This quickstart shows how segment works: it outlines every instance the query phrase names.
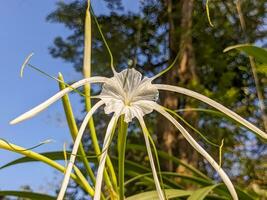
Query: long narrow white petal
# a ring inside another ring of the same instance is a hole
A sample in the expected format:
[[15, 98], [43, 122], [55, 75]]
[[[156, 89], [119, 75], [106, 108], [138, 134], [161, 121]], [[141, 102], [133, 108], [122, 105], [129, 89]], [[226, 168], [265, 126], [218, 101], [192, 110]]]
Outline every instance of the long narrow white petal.
[[155, 84], [156, 88], [160, 90], [165, 90], [180, 93], [197, 99], [217, 109], [238, 122], [252, 131], [256, 133], [262, 137], [262, 138], [267, 139], [267, 133], [264, 132], [246, 120], [234, 112], [224, 106], [209, 98], [205, 96], [191, 90], [175, 86], [160, 84]]
[[69, 182], [70, 176], [71, 173], [73, 168], [76, 157], [77, 152], [84, 132], [89, 120], [97, 109], [102, 105], [105, 103], [101, 100], [95, 104], [92, 108], [86, 115], [83, 121], [76, 138], [74, 144], [69, 162], [66, 170], [65, 174], [60, 191], [58, 195], [57, 200], [61, 200], [63, 199]]
[[182, 134], [185, 138], [201, 155], [209, 162], [218, 173], [227, 187], [234, 200], [238, 200], [238, 196], [237, 195], [234, 187], [231, 181], [227, 175], [224, 171], [210, 155], [201, 147], [187, 131], [184, 127], [180, 124], [167, 112], [160, 106], [156, 103], [153, 103], [151, 106], [158, 112], [164, 116], [171, 122], [176, 126], [176, 127]]
[[16, 118], [9, 123], [11, 124], [15, 124], [30, 118], [34, 116], [45, 109], [53, 103], [62, 97], [69, 92], [79, 87], [88, 83], [101, 83], [106, 82], [107, 78], [103, 77], [93, 77], [89, 78], [83, 79], [73, 84], [69, 87], [65, 88], [65, 89], [60, 91], [50, 98], [32, 109]]
[[109, 145], [112, 138], [112, 135], [113, 129], [117, 122], [118, 118], [118, 116], [114, 114], [108, 125], [104, 140], [104, 141], [102, 149], [102, 153], [100, 158], [99, 165], [97, 173], [96, 181], [95, 190], [94, 200], [98, 200], [100, 199], [102, 182], [104, 169], [107, 156], [108, 150]]
[[151, 167], [153, 176], [155, 182], [156, 188], [158, 195], [158, 196], [160, 200], [165, 200], [163, 192], [161, 188], [160, 183], [158, 178], [157, 173], [154, 162], [152, 153], [150, 144], [149, 139], [147, 134], [149, 134], [147, 128], [143, 119], [144, 118], [138, 117], [138, 119], [140, 123], [141, 127], [143, 131], [144, 136], [147, 149], [148, 154]]

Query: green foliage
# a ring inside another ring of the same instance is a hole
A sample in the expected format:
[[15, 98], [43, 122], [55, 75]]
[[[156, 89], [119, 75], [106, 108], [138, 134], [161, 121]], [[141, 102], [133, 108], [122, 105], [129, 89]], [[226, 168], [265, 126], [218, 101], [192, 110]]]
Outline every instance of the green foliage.
[[266, 50], [263, 48], [258, 47], [250, 44], [239, 44], [241, 45], [236, 45], [228, 47], [223, 51], [226, 52], [234, 49], [236, 49], [240, 51], [244, 52], [250, 56], [254, 57], [258, 62], [265, 64], [267, 64], [267, 50]]
[[11, 191], [5, 190], [7, 191], [0, 191], [0, 196], [7, 196], [20, 197], [27, 198], [33, 200], [41, 200], [39, 199], [46, 200], [56, 200], [56, 197], [51, 196], [49, 195], [38, 193], [22, 191], [13, 191], [9, 190]]
[[[234, 44], [243, 43], [247, 36], [253, 42], [265, 37], [264, 32], [256, 29], [264, 23], [265, 2], [244, 0], [243, 6], [247, 14], [246, 18], [248, 31], [246, 36], [242, 36], [242, 31], [239, 27], [238, 15], [235, 11], [235, 3], [225, 1], [217, 1], [210, 4], [206, 0], [208, 19], [202, 12], [203, 3], [196, 1], [193, 16], [193, 24], [191, 34], [199, 81], [193, 80], [186, 83], [178, 81], [174, 84], [185, 86], [203, 93], [216, 99], [231, 107], [237, 108], [237, 112], [245, 116], [253, 116], [253, 120], [258, 123], [257, 111], [253, 80], [247, 66], [247, 60], [245, 56], [236, 54], [222, 54], [224, 47]], [[92, 64], [93, 74], [110, 75], [110, 61], [107, 56], [111, 54], [113, 68], [113, 56], [116, 69], [120, 70], [130, 65], [147, 75], [154, 75], [166, 68], [170, 63], [172, 67], [180, 60], [178, 49], [181, 45], [179, 39], [183, 31], [179, 26], [175, 25], [174, 32], [170, 33], [170, 21], [179, 21], [184, 17], [180, 15], [181, 3], [173, 0], [174, 7], [166, 12], [167, 8], [163, 0], [152, 0], [142, 1], [139, 12], [122, 12], [123, 8], [120, 0], [113, 1], [105, 0], [111, 12], [105, 15], [98, 16], [93, 26], [92, 55]], [[259, 174], [248, 172], [257, 167], [252, 161], [263, 155], [265, 147], [258, 143], [258, 139], [246, 134], [246, 131], [228, 123], [222, 116], [215, 111], [211, 111], [201, 103], [182, 97], [178, 100], [187, 105], [200, 108], [192, 108], [198, 115], [198, 122], [192, 126], [180, 116], [175, 114], [187, 128], [191, 129], [200, 135], [196, 136], [207, 150], [212, 152], [213, 157], [219, 157], [219, 163], [231, 172], [233, 164], [238, 164], [239, 168], [244, 170], [235, 170], [239, 173], [232, 176], [240, 182], [246, 178], [242, 186], [248, 185], [254, 181], [260, 179]], [[136, 199], [158, 199], [158, 191], [154, 191], [155, 183], [148, 162], [145, 145], [140, 142], [140, 137], [134, 133], [140, 134], [140, 130], [134, 126], [129, 127], [121, 120], [117, 138], [118, 152], [111, 152], [104, 173], [104, 177], [107, 187], [103, 191], [102, 198], [109, 197], [115, 200], [117, 193], [122, 200], [127, 195], [127, 200]], [[197, 165], [201, 166], [201, 170], [179, 159], [177, 154], [171, 155], [155, 147], [161, 147], [160, 138], [155, 138], [148, 133], [158, 165], [160, 178], [168, 198], [209, 199], [230, 199], [228, 189], [223, 185], [214, 183], [210, 177], [217, 178], [203, 159], [199, 161]], [[59, 2], [56, 10], [46, 18], [51, 22], [62, 23], [73, 32], [67, 38], [57, 37], [54, 42], [54, 46], [50, 48], [50, 52], [53, 56], [64, 60], [73, 63], [77, 71], [82, 71], [84, 41], [91, 45], [90, 38], [84, 38], [86, 7], [85, 1], [76, 0], [69, 3]], [[98, 164], [100, 157], [106, 150], [100, 151], [99, 141], [100, 135], [95, 134], [103, 120], [100, 116], [95, 123], [90, 122], [90, 140], [94, 147], [80, 144], [77, 156], [78, 165], [82, 166], [80, 171], [74, 164], [74, 172], [71, 176], [77, 187], [92, 197], [95, 193], [95, 188], [90, 184], [96, 182], [93, 170]], [[38, 161], [47, 164], [60, 172], [65, 173], [66, 168], [55, 162], [64, 160], [73, 154], [63, 151], [38, 153], [18, 146], [14, 146], [0, 141], [0, 148], [21, 154], [25, 156], [1, 166], [0, 170], [19, 164]], [[267, 54], [265, 49], [246, 44], [227, 47], [225, 51], [236, 49], [254, 57], [260, 64], [257, 68], [259, 73], [266, 74]], [[71, 104], [66, 94], [62, 99], [65, 112], [71, 135], [75, 142], [78, 132], [77, 123], [72, 111]], [[54, 199], [54, 197], [37, 193], [18, 191], [0, 191], [0, 195], [8, 195], [33, 199]], [[253, 197], [246, 193], [250, 188], [243, 190], [237, 187], [238, 194], [241, 199], [252, 199], [265, 193], [262, 189], [252, 191]], [[167, 171], [164, 165], [167, 161], [171, 161], [176, 168], [183, 167], [186, 172]], [[87, 110], [91, 110], [90, 87], [85, 88], [86, 95], [82, 95], [86, 100]], [[51, 77], [58, 81], [61, 91], [70, 85], [65, 84], [62, 75], [57, 78]], [[256, 143], [257, 148], [253, 149], [241, 146], [241, 142], [245, 143], [250, 140]], [[232, 136], [224, 127], [240, 132], [238, 136]], [[150, 118], [149, 123], [162, 123], [156, 118]], [[139, 145], [126, 143], [126, 137], [131, 141], [136, 141]], [[29, 60], [30, 55], [23, 65], [21, 75]], [[91, 59], [85, 60], [84, 65], [91, 63]], [[156, 128], [148, 127], [153, 132], [157, 133]], [[175, 40], [168, 40], [173, 33]], [[165, 75], [158, 82], [166, 81]], [[260, 170], [265, 169], [261, 162], [259, 168]], [[185, 112], [181, 104], [180, 112]], [[221, 141], [225, 141], [225, 147], [222, 146]], [[85, 49], [90, 50], [89, 46], [85, 45]], [[253, 91], [248, 96], [247, 90]], [[107, 41], [103, 41], [103, 37], [107, 37]], [[208, 137], [201, 133], [209, 133]], [[116, 173], [119, 174], [117, 184]], [[155, 145], [153, 139], [158, 139]], [[206, 138], [213, 138], [213, 142]], [[263, 178], [261, 183], [266, 184]], [[212, 27], [208, 27], [208, 21]], [[108, 43], [110, 48], [106, 49]]]
[[192, 193], [187, 200], [203, 200], [208, 194], [209, 193], [216, 187], [219, 185], [211, 185], [213, 186], [208, 186], [197, 190]]
[[[255, 85], [249, 67], [247, 57], [234, 51], [226, 54], [222, 53], [227, 46], [246, 42], [246, 36], [253, 43], [266, 38], [266, 30], [257, 28], [264, 24], [265, 5], [263, 1], [255, 1], [243, 0], [242, 7], [246, 22], [247, 36], [243, 34], [239, 23], [239, 18], [234, 1], [209, 1], [209, 13], [213, 26], [209, 26], [207, 18], [203, 9], [204, 3], [200, 1], [195, 1], [191, 34], [196, 60], [197, 72], [199, 80], [197, 84], [190, 83], [184, 86], [200, 92], [221, 102], [243, 116], [248, 117], [261, 127], [260, 118], [256, 104]], [[130, 59], [134, 61], [133, 65], [140, 71], [151, 76], [159, 72], [175, 59], [170, 54], [170, 46], [175, 46], [176, 54], [179, 48], [179, 40], [182, 30], [177, 23], [173, 35], [176, 39], [174, 44], [169, 44], [169, 20], [166, 5], [164, 1], [153, 0], [143, 1], [138, 12], [123, 12], [122, 2], [118, 0], [116, 6], [112, 2], [107, 1], [110, 12], [97, 16], [100, 25], [112, 51], [116, 68], [121, 69], [127, 66]], [[248, 168], [247, 161], [256, 159], [265, 155], [264, 150], [260, 151], [255, 149], [265, 149], [267, 148], [246, 132], [220, 116], [214, 116], [209, 113], [197, 111], [199, 123], [193, 125], [201, 132], [207, 133], [209, 138], [216, 138], [215, 143], [220, 144], [221, 140], [225, 138], [224, 146], [223, 167], [231, 171], [233, 166], [239, 166], [238, 173], [232, 176], [246, 187], [256, 177], [250, 176], [248, 180], [238, 178], [247, 175], [247, 171], [241, 169]], [[48, 21], [55, 23], [62, 23], [72, 31], [67, 38], [58, 37], [50, 49], [52, 56], [72, 63], [77, 70], [81, 72], [82, 60], [81, 50], [83, 43], [83, 21], [85, 10], [84, 2], [77, 0], [70, 3], [59, 2], [56, 10], [47, 17]], [[92, 62], [94, 74], [110, 75], [108, 53], [95, 24], [93, 24], [93, 43]], [[180, 1], [172, 1], [174, 6], [171, 11], [170, 16], [175, 23], [179, 22], [182, 18]], [[200, 103], [179, 97], [179, 101], [188, 103], [194, 108], [209, 109]], [[200, 137], [196, 136], [206, 148], [214, 157], [218, 157], [217, 149], [206, 144]], [[136, 135], [136, 129], [132, 127], [128, 139], [135, 142], [141, 140]], [[212, 172], [203, 160], [198, 163], [205, 172], [212, 176]], [[254, 141], [257, 147], [252, 150], [243, 146], [250, 141]], [[161, 147], [159, 133], [151, 127], [151, 132], [157, 133], [158, 147]], [[127, 154], [140, 162], [138, 155], [133, 155], [134, 151]], [[264, 74], [265, 68], [258, 65], [258, 72]], [[149, 123], [156, 125], [158, 118], [154, 117]], [[232, 131], [240, 134], [233, 136]], [[253, 161], [248, 164], [254, 166]], [[163, 77], [159, 82], [165, 81]], [[97, 122], [102, 121], [101, 116]], [[181, 84], [178, 79], [177, 85]], [[244, 67], [242, 71], [240, 66]]]

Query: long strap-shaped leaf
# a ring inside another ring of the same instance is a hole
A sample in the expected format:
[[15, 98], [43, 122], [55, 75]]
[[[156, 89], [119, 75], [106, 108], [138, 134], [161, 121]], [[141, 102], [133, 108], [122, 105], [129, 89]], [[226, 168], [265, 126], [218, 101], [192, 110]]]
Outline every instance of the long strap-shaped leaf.
[[3, 190], [5, 191], [0, 191], [0, 196], [12, 196], [25, 198], [33, 200], [41, 200], [39, 199], [46, 200], [54, 200], [57, 198], [49, 195], [48, 195], [40, 193], [37, 193], [25, 191], [21, 191], [7, 190]]
[[174, 124], [176, 128], [180, 131], [185, 138], [192, 146], [194, 148], [209, 162], [218, 173], [224, 182], [228, 189], [234, 200], [238, 200], [238, 196], [237, 195], [234, 187], [231, 181], [227, 175], [224, 171], [210, 155], [201, 147], [187, 131], [183, 126], [172, 117], [169, 113], [164, 110], [164, 108], [156, 103], [150, 103], [152, 104], [151, 106], [158, 112], [168, 119], [170, 122]]
[[163, 90], [175, 92], [189, 96], [197, 99], [217, 109], [238, 122], [249, 129], [250, 130], [256, 133], [263, 138], [267, 140], [267, 134], [249, 122], [234, 112], [224, 106], [209, 98], [205, 96], [191, 90], [180, 87], [168, 85], [160, 84], [155, 84], [155, 85], [159, 90]]
[[[157, 191], [147, 191], [149, 192], [145, 192], [134, 195], [127, 198], [125, 199], [128, 200], [157, 200], [159, 199], [157, 195]], [[192, 194], [192, 191], [176, 189], [166, 189], [166, 191], [165, 191], [168, 198], [175, 198], [184, 197], [188, 196]]]
[[207, 187], [201, 188], [195, 191], [191, 194], [187, 200], [203, 200], [214, 188], [218, 186], [218, 184], [214, 185], [208, 186]]
[[[26, 150], [26, 149], [17, 145], [11, 143], [7, 144], [7, 143], [1, 140], [0, 141], [0, 148], [3, 149], [17, 153], [24, 155], [35, 160], [37, 160], [49, 165], [50, 166], [62, 172], [66, 171], [64, 167], [53, 160], [45, 156], [30, 150]], [[77, 176], [75, 174], [71, 174], [72, 179], [74, 180], [84, 188], [88, 193], [88, 194], [92, 195], [94, 192], [93, 190], [81, 173], [78, 173]]]
[[75, 141], [71, 155], [66, 171], [62, 184], [60, 191], [58, 195], [58, 200], [62, 200], [64, 197], [69, 181], [71, 172], [73, 168], [76, 157], [81, 140], [84, 132], [89, 120], [97, 109], [102, 105], [105, 103], [102, 101], [97, 102], [92, 108], [86, 115], [83, 121], [76, 138]]
[[108, 125], [105, 136], [103, 144], [101, 158], [100, 156], [99, 166], [97, 171], [97, 175], [95, 189], [94, 200], [100, 200], [102, 182], [104, 169], [108, 152], [108, 148], [110, 144], [112, 138], [112, 134], [114, 131], [114, 129], [118, 120], [118, 116], [114, 114]]
[[[167, 153], [163, 151], [159, 150], [158, 151], [158, 155], [163, 159], [167, 160], [171, 160], [175, 163], [179, 165], [181, 165], [191, 172], [205, 179], [210, 181], [210, 183], [212, 183], [211, 179], [204, 174], [200, 171], [194, 167], [183, 161], [179, 159], [174, 156], [171, 156]], [[127, 144], [127, 149], [135, 150], [144, 151], [146, 150], [144, 146], [135, 144]]]
[[104, 77], [92, 77], [90, 78], [86, 78], [76, 82], [77, 83], [72, 84], [71, 86], [64, 89], [54, 95], [47, 100], [37, 106], [25, 113], [16, 118], [9, 123], [11, 124], [15, 124], [25, 120], [33, 117], [40, 112], [44, 110], [49, 106], [61, 98], [66, 94], [75, 89], [88, 83], [102, 83], [106, 81], [108, 79]]

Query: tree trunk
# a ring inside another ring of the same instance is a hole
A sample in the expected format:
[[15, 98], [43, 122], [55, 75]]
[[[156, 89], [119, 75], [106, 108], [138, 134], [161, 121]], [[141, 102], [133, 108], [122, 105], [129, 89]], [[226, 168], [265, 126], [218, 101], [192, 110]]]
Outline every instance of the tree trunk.
[[[172, 85], [181, 85], [185, 86], [193, 81], [197, 81], [195, 61], [191, 32], [192, 22], [193, 4], [194, 0], [181, 0], [178, 2], [174, 0], [164, 0], [168, 11], [169, 33], [169, 41], [170, 63], [171, 63], [179, 52], [179, 61], [175, 65], [163, 78], [164, 83]], [[198, 156], [197, 154], [179, 132], [175, 129], [173, 125], [160, 117], [160, 121], [164, 120], [164, 123], [158, 123], [160, 134], [163, 141], [163, 149], [171, 155], [174, 155], [195, 166], [198, 164]], [[175, 110], [181, 108], [188, 108], [187, 102], [183, 100], [182, 96], [168, 92], [162, 94], [162, 104], [166, 107]], [[195, 112], [184, 112], [184, 118], [193, 125], [196, 121], [197, 116]], [[174, 169], [173, 163], [170, 160], [166, 165], [166, 169], [173, 171]], [[175, 7], [180, 7], [180, 21], [177, 15]], [[181, 172], [185, 171], [180, 167], [174, 170]], [[177, 34], [177, 28], [181, 30], [180, 34]]]

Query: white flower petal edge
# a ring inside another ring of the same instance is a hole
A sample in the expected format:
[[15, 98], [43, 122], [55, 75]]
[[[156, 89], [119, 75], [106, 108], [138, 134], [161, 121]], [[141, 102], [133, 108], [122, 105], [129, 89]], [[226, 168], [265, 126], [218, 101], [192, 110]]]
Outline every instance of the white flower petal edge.
[[103, 146], [102, 148], [102, 152], [99, 163], [99, 167], [98, 167], [96, 180], [95, 189], [94, 200], [100, 200], [101, 193], [101, 189], [103, 176], [105, 164], [108, 152], [108, 148], [111, 141], [112, 137], [113, 130], [117, 123], [119, 116], [115, 114], [114, 114], [108, 125], [104, 140]]
[[74, 89], [75, 89], [86, 84], [97, 83], [103, 83], [107, 81], [108, 79], [109, 78], [101, 77], [93, 77], [84, 79], [78, 81], [70, 86], [61, 91], [57, 93], [53, 96], [37, 106], [25, 113], [16, 118], [9, 123], [11, 124], [15, 124], [25, 120], [33, 117], [37, 114], [45, 109], [56, 101], [58, 100], [66, 94]]
[[150, 106], [154, 107], [152, 108], [161, 114], [165, 117], [172, 123], [176, 126], [176, 127], [182, 134], [189, 143], [209, 162], [218, 173], [227, 187], [234, 200], [238, 200], [238, 197], [234, 187], [231, 181], [227, 175], [224, 171], [210, 155], [197, 143], [191, 135], [187, 132], [185, 128], [174, 119], [169, 113], [164, 110], [164, 108], [156, 103], [152, 103], [154, 104]]
[[234, 112], [230, 110], [224, 106], [209, 98], [205, 96], [191, 90], [175, 86], [160, 84], [154, 84], [155, 87], [159, 90], [163, 90], [175, 92], [189, 96], [199, 100], [217, 109], [238, 122], [252, 131], [256, 133], [260, 136], [265, 139], [267, 139], [267, 134], [249, 122]]
[[164, 194], [161, 188], [160, 183], [158, 178], [157, 173], [154, 162], [152, 153], [150, 144], [149, 139], [147, 134], [149, 134], [148, 130], [147, 129], [146, 125], [143, 119], [144, 118], [138, 117], [139, 122], [141, 126], [143, 132], [146, 145], [149, 158], [150, 163], [152, 170], [153, 177], [155, 182], [155, 184], [159, 199], [162, 200], [164, 200], [165, 199]]
[[63, 200], [70, 178], [71, 173], [75, 162], [76, 156], [83, 134], [90, 119], [97, 109], [104, 104], [104, 102], [100, 100], [100, 101], [96, 103], [86, 115], [82, 123], [76, 138], [74, 144], [69, 162], [67, 166], [65, 174], [60, 191], [58, 195], [57, 200]]

